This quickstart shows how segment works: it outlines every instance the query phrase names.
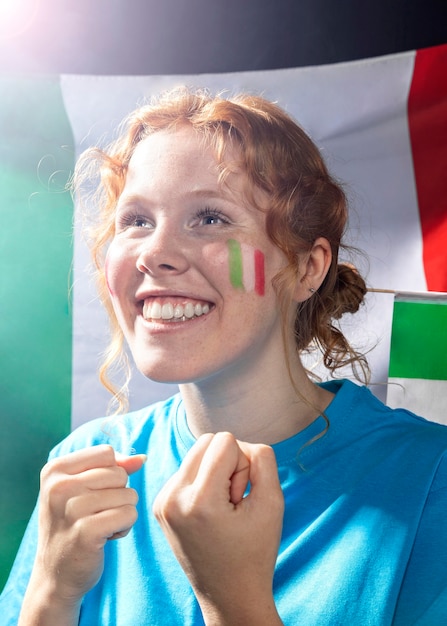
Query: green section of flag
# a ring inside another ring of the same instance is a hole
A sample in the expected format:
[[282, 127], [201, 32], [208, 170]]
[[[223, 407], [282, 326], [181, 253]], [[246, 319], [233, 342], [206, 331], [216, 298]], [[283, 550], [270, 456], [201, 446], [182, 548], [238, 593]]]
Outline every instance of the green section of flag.
[[390, 377], [447, 380], [447, 300], [438, 302], [400, 301], [395, 301], [394, 305], [391, 344], [389, 373]]
[[33, 77], [1, 76], [0, 81], [0, 384], [1, 397], [0, 420], [0, 587], [4, 584], [20, 540], [35, 502], [38, 489], [39, 470], [46, 460], [50, 448], [70, 431], [71, 389], [71, 313], [69, 302], [73, 209], [70, 195], [64, 188], [68, 177], [73, 170], [74, 150], [71, 128], [65, 113], [58, 77]]

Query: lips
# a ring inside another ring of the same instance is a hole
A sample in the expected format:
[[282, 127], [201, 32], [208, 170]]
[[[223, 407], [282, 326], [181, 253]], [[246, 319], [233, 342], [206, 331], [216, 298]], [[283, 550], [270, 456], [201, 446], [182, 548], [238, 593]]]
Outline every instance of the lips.
[[213, 306], [210, 303], [203, 301], [172, 298], [162, 299], [149, 298], [144, 300], [143, 309], [142, 313], [145, 320], [150, 320], [166, 322], [185, 322], [208, 314]]

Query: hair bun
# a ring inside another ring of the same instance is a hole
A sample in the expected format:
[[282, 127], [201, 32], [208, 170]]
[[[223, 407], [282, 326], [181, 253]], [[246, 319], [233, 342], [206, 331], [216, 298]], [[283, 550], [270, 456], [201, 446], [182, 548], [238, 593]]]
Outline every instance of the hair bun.
[[367, 292], [367, 288], [365, 282], [354, 265], [347, 263], [342, 263], [337, 265], [337, 271], [334, 292], [334, 298], [336, 305], [333, 316], [336, 320], [346, 313], [353, 313], [357, 312], [364, 299]]

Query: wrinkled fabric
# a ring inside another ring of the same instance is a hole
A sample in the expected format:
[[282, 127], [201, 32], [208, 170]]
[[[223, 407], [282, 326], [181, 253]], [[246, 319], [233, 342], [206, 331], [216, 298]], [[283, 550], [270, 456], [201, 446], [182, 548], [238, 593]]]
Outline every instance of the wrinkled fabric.
[[[447, 622], [447, 427], [426, 421], [404, 410], [390, 410], [366, 389], [347, 380], [323, 384], [336, 395], [326, 412], [329, 428], [322, 416], [297, 435], [273, 446], [286, 505], [282, 537], [274, 579], [274, 594], [279, 613], [286, 626], [317, 626], [355, 624], [376, 626], [417, 624], [427, 626]], [[147, 453], [148, 459], [142, 470], [129, 477], [129, 484], [139, 492], [138, 520], [127, 537], [106, 543], [104, 573], [99, 583], [84, 598], [80, 620], [81, 626], [104, 625], [198, 626], [205, 624], [191, 588], [152, 513], [152, 501], [194, 443], [179, 394], [171, 399], [121, 417], [95, 420], [81, 426], [51, 452], [50, 458], [87, 446], [108, 443], [121, 453]], [[15, 626], [31, 570], [37, 541], [37, 518], [34, 512], [0, 601], [0, 612], [4, 626]]]

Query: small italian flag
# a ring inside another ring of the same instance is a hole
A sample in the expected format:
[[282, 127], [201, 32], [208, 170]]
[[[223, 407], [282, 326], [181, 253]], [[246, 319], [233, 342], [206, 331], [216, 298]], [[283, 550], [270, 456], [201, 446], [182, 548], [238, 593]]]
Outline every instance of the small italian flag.
[[264, 262], [264, 254], [259, 250], [247, 244], [241, 243], [233, 239], [227, 241], [229, 256], [229, 272], [231, 284], [237, 289], [242, 289], [247, 292], [253, 291], [261, 296], [264, 295], [265, 289]]
[[392, 327], [387, 404], [393, 408], [403, 407], [436, 422], [447, 424], [447, 294], [396, 294], [394, 306]]

